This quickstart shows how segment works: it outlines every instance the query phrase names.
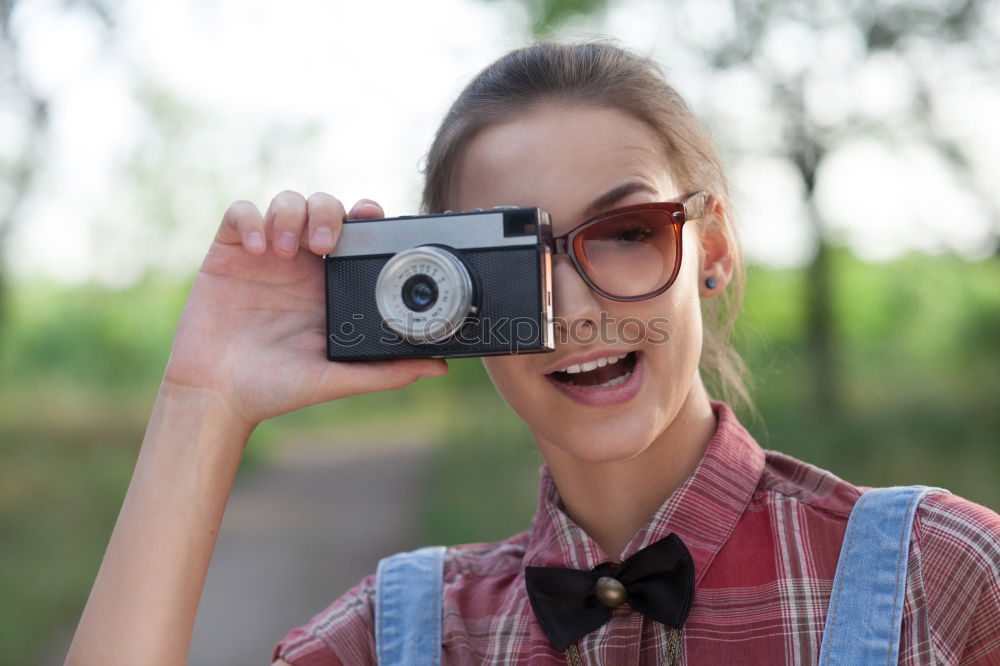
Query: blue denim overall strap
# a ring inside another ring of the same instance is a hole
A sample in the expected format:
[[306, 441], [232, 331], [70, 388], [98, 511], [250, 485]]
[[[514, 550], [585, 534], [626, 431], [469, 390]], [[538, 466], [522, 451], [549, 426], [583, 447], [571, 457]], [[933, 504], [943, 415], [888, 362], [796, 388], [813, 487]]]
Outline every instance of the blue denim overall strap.
[[825, 625], [819, 660], [820, 666], [896, 665], [898, 661], [900, 635], [905, 594], [910, 536], [917, 507], [928, 494], [949, 491], [921, 486], [877, 488], [865, 492], [855, 504], [848, 523], [838, 563]]
[[437, 546], [397, 554], [380, 560], [376, 571], [375, 626], [376, 652], [379, 666], [439, 666], [441, 659], [442, 605], [442, 578], [445, 547]]

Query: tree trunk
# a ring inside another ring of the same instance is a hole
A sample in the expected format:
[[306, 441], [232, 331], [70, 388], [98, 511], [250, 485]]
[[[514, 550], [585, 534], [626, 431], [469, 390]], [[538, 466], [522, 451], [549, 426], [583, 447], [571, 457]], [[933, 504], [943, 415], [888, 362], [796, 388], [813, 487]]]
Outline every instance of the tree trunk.
[[817, 169], [824, 156], [826, 144], [810, 121], [805, 109], [803, 80], [799, 78], [790, 85], [777, 87], [779, 102], [786, 112], [788, 122], [785, 135], [786, 153], [798, 170], [803, 182], [807, 222], [816, 241], [816, 254], [805, 270], [806, 283], [803, 288], [804, 336], [810, 374], [812, 399], [817, 414], [834, 417], [839, 411], [839, 396], [836, 372], [836, 356], [835, 316], [832, 300], [832, 283], [831, 250], [826, 235], [822, 216], [815, 202], [815, 192]]
[[832, 299], [832, 281], [831, 248], [823, 232], [822, 220], [810, 192], [808, 200], [808, 217], [817, 239], [816, 254], [806, 269], [804, 323], [807, 352], [812, 376], [812, 398], [819, 414], [834, 417], [840, 409], [836, 357], [836, 344], [835, 321]]

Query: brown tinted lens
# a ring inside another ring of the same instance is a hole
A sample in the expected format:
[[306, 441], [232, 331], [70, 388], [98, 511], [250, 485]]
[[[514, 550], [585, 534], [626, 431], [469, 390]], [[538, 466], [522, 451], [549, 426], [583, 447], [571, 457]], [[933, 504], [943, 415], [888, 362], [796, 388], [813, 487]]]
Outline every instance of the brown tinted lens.
[[649, 294], [665, 284], [673, 272], [676, 253], [675, 237], [668, 213], [663, 211], [641, 211], [613, 216], [597, 222], [580, 231], [574, 242], [577, 257], [588, 277], [596, 286], [611, 295], [625, 298]]

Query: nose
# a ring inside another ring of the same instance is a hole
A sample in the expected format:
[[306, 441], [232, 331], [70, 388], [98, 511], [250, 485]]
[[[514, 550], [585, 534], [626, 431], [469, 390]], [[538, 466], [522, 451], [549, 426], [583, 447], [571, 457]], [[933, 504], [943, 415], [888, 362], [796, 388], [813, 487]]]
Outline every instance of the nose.
[[[587, 284], [579, 274], [567, 255], [556, 255], [553, 260], [552, 272], [553, 284], [553, 313], [557, 328], [561, 328], [564, 332], [573, 331], [582, 326], [596, 328], [602, 308], [597, 295]], [[564, 335], [559, 339], [566, 340]]]

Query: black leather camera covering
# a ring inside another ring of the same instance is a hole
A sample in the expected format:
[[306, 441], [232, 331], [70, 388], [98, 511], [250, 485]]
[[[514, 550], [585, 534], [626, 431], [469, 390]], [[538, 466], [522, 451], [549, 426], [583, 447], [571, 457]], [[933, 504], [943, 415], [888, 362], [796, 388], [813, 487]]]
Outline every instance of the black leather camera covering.
[[375, 300], [375, 286], [381, 269], [392, 255], [361, 257], [326, 258], [326, 279], [328, 358], [332, 360], [369, 360], [412, 357], [455, 357], [496, 355], [547, 350], [544, 319], [545, 305], [543, 251], [539, 245], [454, 251], [474, 274], [480, 312], [468, 319], [454, 336], [440, 343], [411, 344], [384, 325]]

